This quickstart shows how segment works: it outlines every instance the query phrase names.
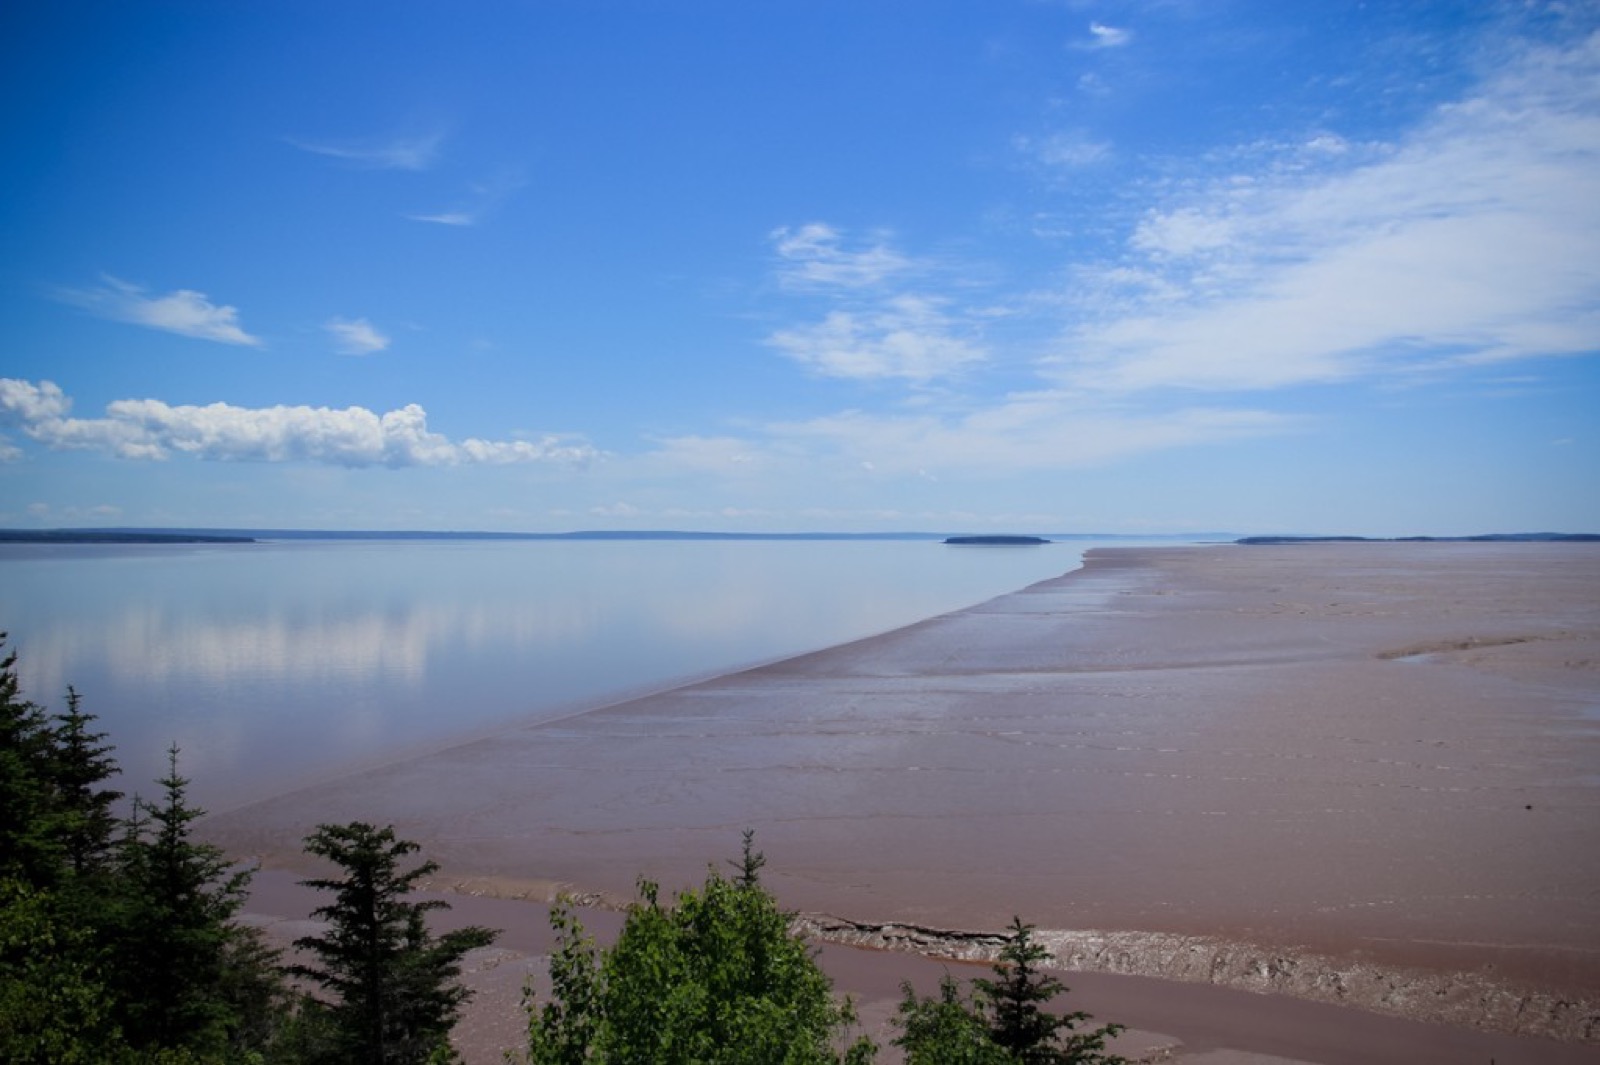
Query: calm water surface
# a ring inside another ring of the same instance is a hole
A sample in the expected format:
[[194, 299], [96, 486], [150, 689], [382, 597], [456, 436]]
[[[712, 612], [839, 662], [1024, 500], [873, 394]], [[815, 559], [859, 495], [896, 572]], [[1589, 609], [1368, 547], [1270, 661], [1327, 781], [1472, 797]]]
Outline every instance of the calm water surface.
[[557, 716], [678, 681], [859, 638], [985, 600], [1077, 567], [1084, 543], [1017, 549], [954, 548], [931, 542], [760, 541], [298, 542], [239, 545], [159, 546], [0, 546], [0, 628], [10, 632], [27, 696], [55, 711], [71, 683], [117, 747], [124, 790], [151, 793], [174, 741], [198, 802], [219, 809], [335, 772], [532, 719]]

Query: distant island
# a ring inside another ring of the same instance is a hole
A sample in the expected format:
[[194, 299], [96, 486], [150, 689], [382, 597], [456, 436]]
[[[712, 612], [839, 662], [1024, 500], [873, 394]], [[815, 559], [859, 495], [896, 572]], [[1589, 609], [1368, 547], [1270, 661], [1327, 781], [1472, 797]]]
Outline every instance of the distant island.
[[941, 542], [945, 544], [961, 546], [1033, 546], [1051, 543], [1049, 539], [1033, 536], [998, 535], [949, 536]]
[[1357, 536], [1254, 536], [1237, 539], [1234, 543], [1244, 545], [1284, 545], [1322, 543], [1401, 543], [1434, 542], [1448, 543], [1471, 542], [1475, 543], [1488, 542], [1498, 543], [1517, 542], [1600, 542], [1600, 533], [1554, 533], [1529, 533], [1489, 534], [1467, 536], [1421, 536], [1378, 538]]
[[172, 532], [81, 529], [27, 530], [0, 529], [0, 543], [97, 544], [230, 544], [258, 542], [252, 537], [235, 535], [213, 535], [184, 532]]

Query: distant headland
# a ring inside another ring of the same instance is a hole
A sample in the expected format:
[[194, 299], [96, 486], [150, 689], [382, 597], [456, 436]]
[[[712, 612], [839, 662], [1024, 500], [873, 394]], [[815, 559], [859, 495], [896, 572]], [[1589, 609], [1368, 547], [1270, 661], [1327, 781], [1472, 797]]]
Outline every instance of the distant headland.
[[255, 538], [241, 535], [205, 534], [186, 532], [168, 532], [145, 530], [66, 529], [34, 530], [0, 529], [0, 543], [96, 544], [229, 544], [257, 542]]

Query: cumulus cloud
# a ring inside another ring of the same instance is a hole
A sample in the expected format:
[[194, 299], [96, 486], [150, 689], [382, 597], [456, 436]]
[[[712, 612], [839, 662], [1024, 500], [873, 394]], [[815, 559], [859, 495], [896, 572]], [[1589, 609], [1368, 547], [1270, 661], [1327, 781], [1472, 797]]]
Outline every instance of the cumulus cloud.
[[338, 349], [342, 354], [361, 355], [377, 353], [387, 349], [391, 341], [389, 337], [378, 330], [365, 318], [348, 319], [336, 317], [325, 323], [325, 328], [334, 338]]
[[[1202, 389], [1270, 389], [1463, 363], [1593, 353], [1600, 342], [1600, 36], [1569, 49], [1532, 48], [1469, 97], [1443, 109], [1401, 142], [1359, 150], [1327, 133], [1294, 147], [1293, 165], [1221, 174], [1182, 200], [1153, 208], [1132, 233], [1123, 260], [1078, 273], [1080, 291], [1120, 294], [1068, 334], [1050, 370], [1074, 386], [1130, 390], [1175, 386]], [[1141, 278], [1142, 289], [1119, 283]]]
[[877, 286], [894, 276], [905, 272], [911, 265], [911, 261], [879, 240], [852, 248], [846, 247], [844, 237], [837, 229], [822, 223], [809, 223], [795, 227], [780, 227], [769, 234], [780, 260], [779, 278], [782, 283], [797, 288], [820, 289], [831, 288], [856, 289]]
[[419, 171], [428, 169], [436, 159], [444, 140], [444, 131], [432, 131], [418, 136], [327, 141], [311, 141], [289, 138], [288, 143], [301, 150], [369, 168]]
[[582, 465], [598, 457], [598, 452], [585, 442], [549, 435], [537, 441], [490, 441], [472, 438], [456, 442], [428, 429], [424, 408], [415, 404], [380, 414], [358, 406], [341, 409], [303, 406], [241, 407], [228, 404], [172, 405], [153, 399], [118, 400], [108, 404], [104, 418], [70, 418], [70, 401], [54, 383], [0, 379], [0, 422], [51, 448], [95, 451], [125, 459], [164, 460], [179, 455], [217, 461], [308, 462], [348, 467], [494, 465], [550, 462]]
[[148, 296], [141, 287], [104, 274], [101, 285], [87, 289], [62, 289], [57, 292], [58, 298], [105, 318], [132, 323], [196, 338], [237, 345], [262, 346], [261, 339], [246, 333], [240, 324], [236, 307], [212, 304], [206, 294], [184, 288], [163, 296]]
[[64, 417], [70, 409], [71, 402], [54, 382], [46, 381], [35, 383], [16, 379], [0, 378], [0, 421], [9, 425], [26, 425]]
[[909, 295], [891, 298], [866, 311], [832, 311], [819, 323], [775, 332], [768, 340], [773, 346], [815, 372], [826, 376], [857, 379], [899, 378], [923, 383], [955, 372], [963, 366], [985, 358], [982, 349], [957, 333], [953, 324], [932, 299]]

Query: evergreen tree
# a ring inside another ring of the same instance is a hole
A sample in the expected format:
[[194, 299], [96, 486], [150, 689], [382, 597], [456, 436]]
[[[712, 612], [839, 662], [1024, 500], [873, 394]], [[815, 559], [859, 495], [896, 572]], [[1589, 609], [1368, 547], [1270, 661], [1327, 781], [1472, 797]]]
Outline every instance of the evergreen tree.
[[281, 1010], [282, 982], [274, 960], [254, 932], [232, 926], [247, 876], [229, 873], [221, 851], [189, 840], [190, 825], [202, 812], [188, 805], [174, 747], [162, 803], [152, 807], [135, 800], [118, 845], [113, 805], [120, 795], [102, 785], [117, 772], [112, 750], [70, 687], [65, 713], [52, 717], [20, 697], [14, 654], [0, 659], [0, 1061], [89, 1062], [155, 1061], [178, 1065], [240, 1060], [245, 1051], [260, 1046]]
[[117, 821], [112, 808], [122, 793], [99, 786], [119, 771], [103, 732], [90, 731], [96, 715], [83, 712], [78, 691], [67, 688], [67, 712], [57, 715], [53, 738], [54, 764], [51, 771], [60, 813], [59, 832], [67, 863], [75, 876], [81, 877], [106, 868]]
[[[992, 1062], [1016, 1062], [1028, 1065], [1121, 1065], [1124, 1059], [1105, 1053], [1105, 1042], [1124, 1029], [1115, 1023], [1083, 1031], [1076, 1029], [1093, 1018], [1083, 1010], [1057, 1015], [1045, 1009], [1047, 1003], [1068, 990], [1059, 980], [1039, 968], [1051, 955], [1032, 938], [1033, 927], [1014, 917], [1007, 941], [994, 967], [995, 979], [974, 978], [971, 998], [963, 999], [953, 981], [947, 975], [938, 998], [919, 998], [909, 984], [903, 985], [904, 996], [896, 1020], [903, 1033], [895, 1042], [905, 1050], [908, 1065], [943, 1065], [947, 1062], [987, 1065]], [[976, 1036], [984, 1036], [990, 1047], [979, 1046]]]
[[192, 824], [205, 813], [187, 802], [188, 781], [177, 772], [178, 747], [169, 748], [169, 770], [159, 782], [164, 796], [157, 805], [136, 799], [119, 854], [119, 891], [108, 927], [114, 982], [126, 1037], [137, 1048], [186, 1048], [203, 1059], [219, 1059], [248, 1044], [261, 1019], [248, 1017], [248, 1000], [275, 999], [279, 986], [274, 953], [264, 948], [257, 932], [231, 923], [245, 899], [250, 873], [234, 869], [220, 848], [191, 839]]
[[728, 863], [740, 872], [735, 882], [742, 888], [751, 889], [759, 886], [759, 872], [766, 864], [765, 854], [754, 849], [754, 829], [745, 829], [742, 834], [742, 852], [740, 861]]
[[448, 1036], [468, 992], [457, 983], [462, 957], [470, 950], [491, 944], [499, 933], [475, 926], [433, 937], [426, 928], [426, 913], [449, 906], [441, 901], [412, 901], [405, 898], [417, 881], [438, 869], [429, 860], [405, 872], [400, 861], [420, 848], [414, 843], [396, 838], [392, 826], [381, 829], [355, 821], [346, 825], [323, 825], [305, 841], [307, 851], [339, 865], [344, 876], [303, 881], [305, 885], [336, 893], [334, 901], [314, 911], [331, 926], [325, 934], [298, 939], [295, 945], [314, 955], [318, 964], [292, 966], [291, 971], [315, 981], [334, 996], [327, 1010], [330, 1060], [377, 1065], [405, 1065], [449, 1058]]
[[[54, 736], [44, 710], [22, 696], [14, 651], [0, 656], [0, 875], [34, 887], [48, 887], [60, 879], [62, 844], [56, 829], [58, 819], [51, 776]], [[0, 633], [0, 652], [4, 647], [5, 634]]]

